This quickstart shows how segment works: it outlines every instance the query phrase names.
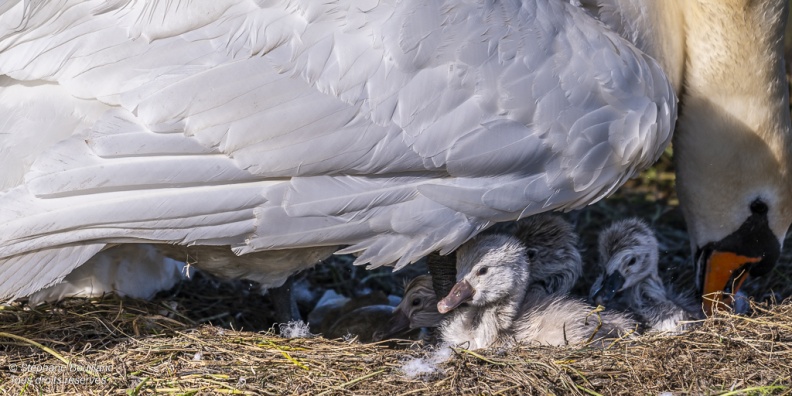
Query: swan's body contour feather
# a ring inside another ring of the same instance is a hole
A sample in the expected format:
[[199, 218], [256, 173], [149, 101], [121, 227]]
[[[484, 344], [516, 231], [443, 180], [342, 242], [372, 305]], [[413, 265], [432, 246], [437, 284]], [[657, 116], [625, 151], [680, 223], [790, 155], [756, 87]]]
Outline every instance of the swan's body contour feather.
[[[0, 8], [0, 166], [0, 297], [23, 296], [55, 283], [110, 243], [154, 243], [231, 246], [235, 253], [345, 245], [344, 252], [359, 252], [358, 263], [406, 265], [433, 251], [449, 252], [493, 223], [546, 211], [579, 208], [608, 195], [634, 174], [654, 162], [669, 141], [676, 116], [676, 97], [659, 64], [576, 7], [562, 1], [330, 1], [64, 1], [7, 1]], [[271, 284], [283, 283], [284, 274], [269, 278]]]

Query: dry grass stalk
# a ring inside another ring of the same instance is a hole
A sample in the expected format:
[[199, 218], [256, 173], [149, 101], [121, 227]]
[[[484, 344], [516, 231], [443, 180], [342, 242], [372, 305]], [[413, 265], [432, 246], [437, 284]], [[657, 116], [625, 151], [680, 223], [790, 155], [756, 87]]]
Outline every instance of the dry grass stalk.
[[772, 307], [756, 306], [756, 315], [744, 317], [721, 312], [684, 335], [646, 335], [616, 342], [610, 348], [521, 346], [517, 348], [471, 352], [460, 348], [433, 375], [410, 379], [401, 370], [406, 361], [432, 353], [420, 344], [400, 343], [361, 344], [315, 338], [283, 339], [273, 334], [228, 330], [165, 317], [160, 304], [111, 298], [94, 300], [72, 299], [58, 305], [27, 309], [20, 305], [5, 306], [0, 315], [0, 389], [3, 393], [188, 394], [490, 394], [656, 394], [665, 391], [690, 394], [786, 394], [792, 391], [792, 303]]

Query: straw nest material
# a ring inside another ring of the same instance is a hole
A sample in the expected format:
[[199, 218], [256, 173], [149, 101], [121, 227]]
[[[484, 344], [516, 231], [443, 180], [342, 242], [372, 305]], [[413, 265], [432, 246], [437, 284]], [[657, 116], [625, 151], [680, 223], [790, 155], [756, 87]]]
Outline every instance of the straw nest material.
[[[206, 325], [194, 326], [161, 304], [110, 298], [94, 300], [73, 299], [57, 305], [26, 309], [19, 305], [6, 306], [0, 313], [0, 386], [3, 393], [186, 394], [209, 393], [254, 394], [656, 394], [667, 391], [677, 394], [709, 394], [792, 393], [792, 303], [767, 308], [755, 304], [756, 314], [746, 317], [720, 311], [689, 333], [675, 336], [645, 335], [632, 340], [617, 341], [604, 350], [579, 346], [555, 348], [522, 346], [512, 349], [473, 351], [455, 348], [439, 359], [440, 353], [418, 343], [397, 342], [367, 344], [314, 337], [285, 339], [268, 332], [235, 331]], [[407, 376], [406, 368], [416, 362], [424, 362], [423, 375]]]

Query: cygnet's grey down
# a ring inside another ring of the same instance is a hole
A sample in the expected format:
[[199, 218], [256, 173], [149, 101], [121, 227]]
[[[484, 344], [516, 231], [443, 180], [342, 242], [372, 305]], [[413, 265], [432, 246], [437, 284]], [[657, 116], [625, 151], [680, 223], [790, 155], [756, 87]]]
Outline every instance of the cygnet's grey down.
[[516, 222], [515, 237], [525, 246], [530, 272], [529, 287], [528, 294], [536, 298], [553, 294], [565, 295], [570, 292], [582, 273], [582, 262], [578, 247], [578, 237], [570, 223], [558, 216], [547, 213], [543, 213], [526, 218]]
[[414, 278], [406, 285], [403, 299], [401, 301], [395, 309], [392, 316], [386, 325], [387, 330], [382, 338], [390, 338], [401, 334], [409, 329], [428, 328], [438, 327], [443, 318], [443, 314], [440, 314], [437, 310], [437, 298], [433, 288], [432, 278], [431, 275], [425, 274]]
[[[580, 276], [582, 269], [582, 261], [577, 247], [578, 237], [571, 225], [561, 217], [549, 214], [540, 214], [515, 222], [509, 229], [526, 247], [531, 273], [528, 294], [536, 298], [556, 293], [561, 294], [568, 294]], [[437, 311], [437, 298], [433, 288], [432, 275], [420, 275], [412, 280], [405, 288], [404, 298], [397, 307], [389, 323], [387, 337], [392, 337], [408, 329], [439, 327], [444, 316]]]
[[[438, 303], [438, 311], [442, 313], [454, 312], [441, 328], [441, 336], [444, 341], [472, 349], [476, 349], [516, 342], [555, 345], [577, 344], [606, 337], [619, 337], [632, 331], [637, 325], [629, 316], [617, 312], [595, 313], [593, 308], [582, 302], [562, 295], [532, 296], [527, 292], [531, 274], [527, 250], [521, 241], [512, 236], [495, 234], [476, 237], [457, 250], [457, 281], [449, 295]], [[534, 265], [542, 265], [537, 261]]]
[[381, 338], [378, 334], [384, 331], [386, 323], [392, 314], [394, 307], [387, 305], [370, 305], [355, 309], [345, 314], [336, 320], [329, 329], [323, 334], [326, 338], [331, 339], [346, 337], [356, 337], [358, 342], [365, 343], [376, 341]]
[[647, 224], [639, 219], [632, 218], [614, 223], [600, 234], [598, 244], [602, 274], [598, 277], [591, 289], [590, 296], [591, 302], [608, 308], [631, 311], [639, 317], [650, 331], [684, 331], [687, 326], [682, 322], [695, 320], [703, 318], [701, 306], [692, 295], [680, 294], [665, 285], [658, 272], [658, 242], [653, 232]]

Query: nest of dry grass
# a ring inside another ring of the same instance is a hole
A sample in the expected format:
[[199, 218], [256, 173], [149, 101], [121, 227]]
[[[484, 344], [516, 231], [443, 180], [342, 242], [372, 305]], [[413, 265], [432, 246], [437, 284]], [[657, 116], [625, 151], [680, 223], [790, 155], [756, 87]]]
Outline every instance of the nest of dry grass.
[[[752, 316], [739, 316], [720, 311], [695, 329], [682, 335], [647, 335], [616, 342], [604, 349], [576, 346], [558, 348], [521, 346], [516, 348], [473, 352], [455, 348], [445, 362], [434, 358], [432, 349], [418, 343], [398, 342], [367, 344], [316, 337], [285, 339], [268, 332], [237, 331], [190, 323], [160, 303], [109, 298], [93, 300], [77, 299], [31, 309], [21, 304], [5, 306], [0, 313], [0, 391], [11, 394], [33, 393], [153, 394], [404, 394], [657, 394], [668, 391], [678, 394], [787, 394], [792, 392], [792, 302], [772, 307], [756, 305]], [[416, 359], [434, 362], [434, 372], [412, 378], [404, 373], [405, 364]]]

